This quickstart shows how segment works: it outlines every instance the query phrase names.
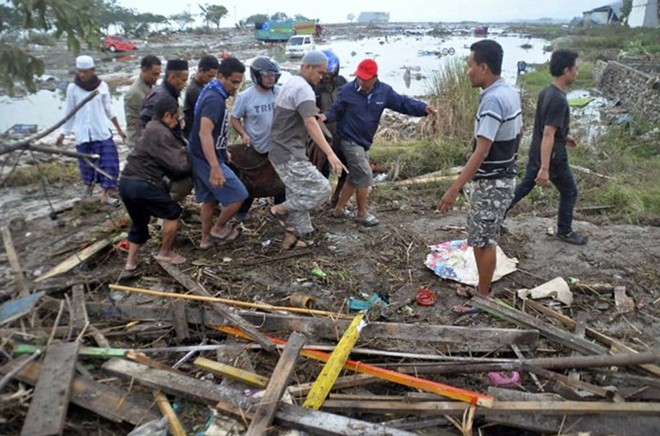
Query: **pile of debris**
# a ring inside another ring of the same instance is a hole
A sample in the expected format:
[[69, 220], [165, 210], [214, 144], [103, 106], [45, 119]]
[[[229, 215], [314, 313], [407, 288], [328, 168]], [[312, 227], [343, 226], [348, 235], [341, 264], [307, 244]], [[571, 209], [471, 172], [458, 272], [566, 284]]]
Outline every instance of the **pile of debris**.
[[[67, 274], [113, 244], [110, 237], [83, 249], [27, 285], [7, 227], [2, 230], [8, 260], [14, 270], [16, 289], [5, 290], [0, 308], [0, 335], [1, 341], [0, 421], [7, 434], [44, 435], [67, 433], [89, 434], [91, 424], [116, 423], [107, 433], [142, 435], [170, 434], [293, 434], [300, 429], [310, 434], [343, 435], [402, 435], [429, 428], [445, 428], [466, 436], [479, 426], [512, 428], [544, 433], [652, 435], [660, 428], [660, 355], [658, 351], [637, 352], [627, 345], [588, 326], [586, 316], [579, 313], [575, 320], [561, 313], [561, 307], [537, 303], [534, 289], [523, 300], [514, 292], [506, 300], [471, 297], [471, 306], [492, 316], [488, 327], [462, 327], [425, 323], [381, 322], [415, 304], [415, 298], [389, 303], [376, 296], [365, 301], [350, 301], [338, 313], [315, 309], [313, 296], [289, 295], [287, 305], [223, 298], [220, 286], [213, 286], [213, 271], [203, 266], [184, 270], [163, 262], [151, 266], [168, 281], [144, 275], [130, 284], [101, 284], [87, 273], [87, 286], [79, 282], [83, 272], [68, 280]], [[579, 284], [590, 292], [613, 292], [617, 302], [626, 307], [625, 289]], [[69, 403], [98, 415], [102, 420], [77, 417]], [[417, 305], [433, 304], [434, 299], [418, 296]], [[519, 328], [495, 328], [500, 319]], [[544, 295], [562, 296], [552, 290]]]

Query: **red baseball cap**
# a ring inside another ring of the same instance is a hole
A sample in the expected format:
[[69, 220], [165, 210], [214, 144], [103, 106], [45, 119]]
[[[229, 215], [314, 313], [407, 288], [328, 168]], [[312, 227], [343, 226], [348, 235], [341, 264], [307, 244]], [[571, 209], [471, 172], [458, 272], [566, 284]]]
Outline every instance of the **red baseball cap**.
[[374, 77], [378, 74], [378, 66], [376, 62], [372, 59], [365, 59], [359, 64], [357, 69], [354, 74], [354, 75], [363, 80], [369, 80]]

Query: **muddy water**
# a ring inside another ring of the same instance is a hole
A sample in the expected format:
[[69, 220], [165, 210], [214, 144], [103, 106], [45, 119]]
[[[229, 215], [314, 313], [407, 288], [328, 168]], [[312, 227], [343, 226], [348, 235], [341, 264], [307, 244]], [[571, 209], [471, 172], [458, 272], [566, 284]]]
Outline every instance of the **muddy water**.
[[[429, 89], [429, 78], [453, 58], [463, 58], [467, 56], [470, 45], [479, 39], [472, 37], [451, 37], [444, 39], [428, 36], [394, 36], [390, 37], [368, 38], [359, 40], [337, 39], [318, 45], [319, 49], [332, 48], [341, 60], [341, 72], [348, 80], [358, 64], [365, 57], [374, 57], [379, 64], [381, 79], [392, 86], [397, 92], [417, 96], [427, 94]], [[0, 132], [4, 132], [15, 124], [36, 124], [42, 129], [51, 126], [63, 116], [64, 92], [61, 88], [54, 91], [43, 90], [33, 95], [19, 98], [0, 97]], [[543, 53], [543, 46], [548, 44], [546, 40], [515, 37], [493, 36], [504, 48], [503, 76], [512, 83], [515, 82], [518, 61], [523, 60], [529, 64], [546, 62], [549, 58], [549, 53]], [[122, 93], [128, 88], [121, 86], [113, 91], [113, 105], [120, 121], [124, 120]], [[125, 73], [126, 78], [136, 74], [137, 70], [131, 61], [121, 72], [112, 74], [113, 77]], [[283, 70], [296, 71], [299, 60], [285, 60], [282, 64]], [[452, 56], [435, 56], [427, 53], [452, 48], [456, 53]], [[234, 54], [248, 62], [253, 55], [238, 51]], [[285, 74], [280, 81], [285, 82], [290, 75]], [[529, 49], [522, 49], [523, 44], [532, 45]], [[158, 53], [158, 48], [154, 45], [151, 50]], [[191, 65], [196, 65], [196, 61], [191, 61]], [[409, 67], [408, 75], [405, 67]]]

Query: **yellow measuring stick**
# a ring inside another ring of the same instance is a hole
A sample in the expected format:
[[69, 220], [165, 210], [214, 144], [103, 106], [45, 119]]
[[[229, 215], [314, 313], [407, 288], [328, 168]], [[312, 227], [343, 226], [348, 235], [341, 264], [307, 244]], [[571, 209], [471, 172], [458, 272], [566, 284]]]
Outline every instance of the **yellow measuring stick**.
[[303, 405], [303, 407], [319, 410], [333, 386], [341, 371], [347, 361], [351, 351], [358, 339], [361, 331], [366, 324], [364, 320], [365, 313], [361, 313], [355, 317], [347, 329], [327, 361], [311, 388]]

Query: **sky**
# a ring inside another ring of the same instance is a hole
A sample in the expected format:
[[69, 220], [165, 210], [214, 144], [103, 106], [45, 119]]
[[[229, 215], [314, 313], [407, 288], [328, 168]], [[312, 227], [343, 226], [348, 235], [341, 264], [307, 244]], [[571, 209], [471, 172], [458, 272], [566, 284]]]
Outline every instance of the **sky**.
[[151, 12], [167, 16], [188, 10], [195, 15], [200, 11], [198, 4], [217, 4], [225, 6], [230, 13], [221, 23], [221, 27], [231, 27], [236, 22], [254, 14], [284, 12], [290, 16], [300, 14], [309, 18], [319, 18], [322, 23], [338, 23], [347, 22], [347, 16], [350, 12], [357, 17], [359, 13], [373, 11], [390, 12], [390, 22], [456, 22], [460, 21], [495, 22], [522, 19], [555, 18], [568, 20], [576, 16], [581, 16], [583, 11], [612, 3], [613, 0], [420, 0], [332, 0], [326, 2], [320, 1], [270, 0], [202, 0], [198, 1], [180, 0], [153, 0], [137, 2], [129, 0], [119, 0], [118, 3], [125, 7], [136, 9], [140, 12]]

